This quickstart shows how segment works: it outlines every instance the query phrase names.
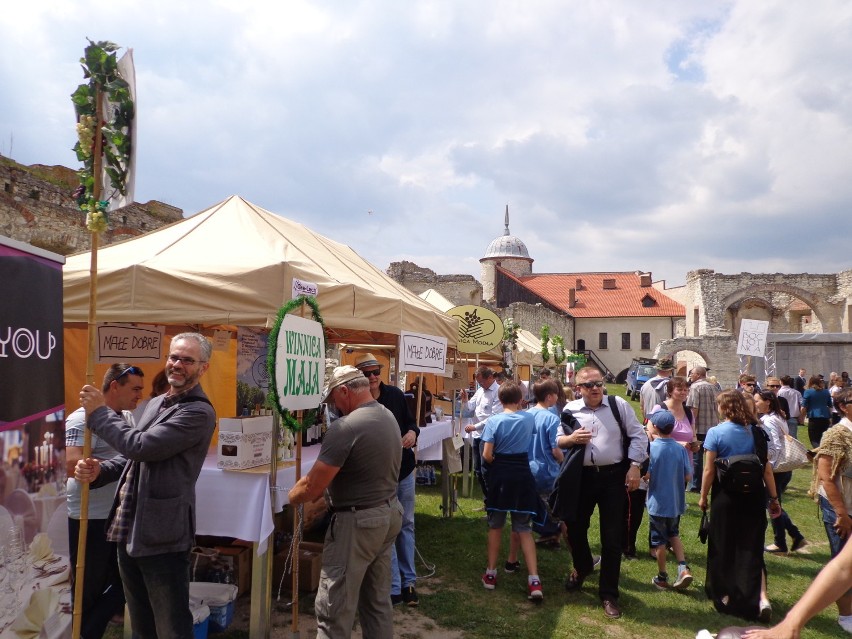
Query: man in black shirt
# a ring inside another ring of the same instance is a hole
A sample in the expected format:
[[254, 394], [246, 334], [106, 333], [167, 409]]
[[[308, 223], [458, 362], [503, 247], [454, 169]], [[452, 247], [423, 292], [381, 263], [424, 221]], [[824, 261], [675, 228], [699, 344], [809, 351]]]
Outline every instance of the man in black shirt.
[[394, 386], [385, 384], [381, 380], [382, 365], [372, 353], [364, 353], [355, 358], [355, 367], [362, 371], [369, 380], [372, 397], [389, 410], [395, 417], [399, 426], [402, 439], [402, 459], [399, 476], [398, 498], [404, 509], [402, 527], [393, 547], [391, 567], [392, 574], [391, 599], [394, 605], [404, 602], [408, 606], [418, 606], [418, 599], [415, 587], [416, 577], [414, 560], [415, 538], [414, 510], [415, 506], [415, 476], [413, 472], [416, 462], [413, 448], [416, 444], [419, 429], [409, 408], [402, 390]]

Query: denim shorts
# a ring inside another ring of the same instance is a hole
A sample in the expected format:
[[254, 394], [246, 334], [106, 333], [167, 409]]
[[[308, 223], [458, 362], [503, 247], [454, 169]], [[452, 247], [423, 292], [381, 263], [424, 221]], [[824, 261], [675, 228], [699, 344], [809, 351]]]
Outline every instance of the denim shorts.
[[[519, 533], [532, 532], [532, 517], [529, 513], [515, 512], [511, 512], [511, 526], [512, 532]], [[501, 529], [505, 526], [507, 511], [488, 510], [488, 525], [489, 529]]]
[[822, 518], [825, 528], [829, 543], [831, 557], [833, 558], [839, 554], [847, 540], [839, 536], [834, 526], [836, 519], [836, 513], [828, 500], [820, 494], [819, 499], [819, 504]]
[[680, 517], [664, 517], [649, 515], [650, 537], [650, 545], [655, 548], [659, 546], [663, 546], [668, 544], [670, 539], [679, 536], [679, 525]]

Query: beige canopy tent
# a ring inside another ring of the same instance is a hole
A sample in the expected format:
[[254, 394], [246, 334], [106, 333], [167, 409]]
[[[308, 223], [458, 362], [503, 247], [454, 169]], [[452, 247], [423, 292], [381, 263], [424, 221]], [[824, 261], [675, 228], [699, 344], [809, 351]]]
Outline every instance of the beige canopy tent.
[[[293, 278], [318, 285], [320, 309], [330, 342], [393, 344], [402, 330], [448, 338], [449, 345], [455, 345], [458, 332], [457, 320], [442, 313], [400, 285], [347, 246], [327, 238], [299, 224], [254, 205], [235, 195], [196, 215], [144, 235], [104, 247], [98, 253], [97, 321], [168, 325], [167, 336], [183, 328], [213, 328], [243, 326], [272, 327], [279, 308], [292, 298]], [[90, 253], [69, 256], [64, 271], [64, 319], [66, 323], [66, 401], [70, 408], [77, 405], [75, 398], [83, 380], [85, 345], [81, 349], [75, 329], [85, 334], [88, 306]], [[216, 352], [204, 386], [211, 386], [215, 372], [225, 385], [218, 409], [220, 415], [234, 414], [233, 399], [229, 407], [224, 398], [233, 394], [235, 376], [226, 365], [212, 366], [221, 355]]]

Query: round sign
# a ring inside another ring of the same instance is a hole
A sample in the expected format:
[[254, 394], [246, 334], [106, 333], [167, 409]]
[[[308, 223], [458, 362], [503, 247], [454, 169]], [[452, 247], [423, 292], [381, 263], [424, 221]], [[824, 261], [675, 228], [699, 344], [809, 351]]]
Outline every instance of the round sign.
[[488, 309], [473, 305], [460, 305], [447, 310], [447, 314], [458, 319], [459, 325], [457, 348], [459, 352], [472, 354], [486, 352], [499, 345], [503, 338], [504, 332], [502, 320], [493, 312]]

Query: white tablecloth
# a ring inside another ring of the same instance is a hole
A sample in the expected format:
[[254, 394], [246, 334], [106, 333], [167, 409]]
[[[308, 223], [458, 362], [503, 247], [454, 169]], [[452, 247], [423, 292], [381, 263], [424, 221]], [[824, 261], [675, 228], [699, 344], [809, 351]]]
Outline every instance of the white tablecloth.
[[62, 507], [66, 507], [66, 496], [64, 493], [59, 495], [51, 495], [31, 494], [32, 500], [35, 507], [39, 525], [38, 530], [41, 532], [46, 532], [52, 515], [57, 508]]
[[453, 422], [451, 418], [445, 418], [440, 421], [432, 423], [424, 427], [421, 427], [417, 445], [417, 459], [421, 461], [440, 461], [442, 458], [442, 440], [453, 436]]
[[44, 567], [41, 571], [31, 566], [26, 584], [17, 591], [17, 601], [13, 603], [16, 610], [2, 611], [9, 614], [5, 619], [6, 626], [0, 634], [0, 639], [7, 639], [16, 638], [20, 636], [11, 629], [12, 622], [27, 606], [33, 593], [38, 590], [51, 588], [57, 592], [58, 596], [57, 607], [43, 623], [41, 636], [51, 639], [70, 639], [72, 626], [72, 615], [70, 610], [71, 594], [71, 588], [69, 580], [71, 569], [69, 559], [63, 555], [59, 561], [46, 565], [41, 562], [36, 562]]
[[[214, 451], [207, 456], [196, 486], [196, 528], [198, 534], [232, 537], [247, 541], [264, 542], [274, 530], [268, 472], [225, 471], [216, 467], [217, 455]], [[275, 512], [279, 512], [287, 502], [287, 494], [295, 483], [296, 468], [279, 468], [276, 483], [278, 487]], [[302, 475], [306, 475], [315, 462], [320, 450], [320, 444], [302, 448]]]

